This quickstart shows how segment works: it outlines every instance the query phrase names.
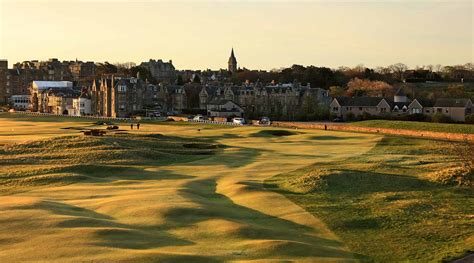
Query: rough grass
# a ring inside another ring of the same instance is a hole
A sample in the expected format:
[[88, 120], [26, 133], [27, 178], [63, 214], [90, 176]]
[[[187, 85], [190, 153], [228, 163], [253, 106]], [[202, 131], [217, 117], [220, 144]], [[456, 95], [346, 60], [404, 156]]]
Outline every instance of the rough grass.
[[436, 132], [457, 133], [474, 134], [474, 124], [460, 124], [438, 123], [422, 122], [406, 121], [384, 120], [368, 120], [366, 121], [362, 121], [350, 123], [350, 125], [356, 126], [376, 128], [404, 129], [408, 130], [431, 131]]
[[19, 187], [38, 185], [65, 184], [94, 178], [95, 173], [111, 173], [110, 168], [117, 167], [121, 170], [128, 165], [159, 165], [192, 161], [214, 153], [219, 146], [214, 144], [200, 143], [193, 140], [158, 134], [116, 134], [112, 135], [96, 137], [92, 136], [65, 136], [57, 138], [51, 138], [30, 142], [7, 145], [0, 149], [0, 186], [8, 187], [3, 190]]
[[[474, 246], [474, 192], [472, 188], [449, 186], [429, 181], [431, 174], [444, 168], [455, 165], [457, 160], [446, 150], [450, 148], [447, 142], [393, 137], [385, 137], [370, 151], [359, 156], [337, 162], [320, 163], [290, 172], [278, 175], [267, 181], [269, 187], [283, 193], [289, 198], [323, 220], [353, 251], [366, 256], [366, 260], [373, 260], [377, 262], [410, 261], [438, 261], [462, 255]], [[324, 187], [313, 187], [308, 191], [307, 181], [299, 178], [305, 178], [312, 173], [316, 174]]]

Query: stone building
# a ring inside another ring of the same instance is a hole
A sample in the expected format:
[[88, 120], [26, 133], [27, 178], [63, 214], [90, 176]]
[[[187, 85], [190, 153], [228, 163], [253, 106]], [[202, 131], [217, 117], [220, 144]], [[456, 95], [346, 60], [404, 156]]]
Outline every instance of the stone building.
[[164, 61], [160, 59], [158, 60], [151, 59], [147, 62], [141, 62], [140, 66], [148, 69], [153, 77], [159, 82], [164, 82], [171, 83], [176, 77], [176, 72], [175, 68], [172, 63], [172, 59], [168, 62], [162, 62]]
[[379, 97], [337, 97], [333, 99], [330, 105], [330, 110], [332, 114], [343, 119], [348, 119], [350, 115], [357, 117], [366, 114], [377, 116], [389, 115], [391, 112], [391, 106], [389, 102], [385, 98]]
[[263, 85], [259, 82], [255, 84], [244, 84], [241, 86], [225, 85], [221, 86], [206, 86], [202, 88], [199, 97], [201, 109], [206, 109], [209, 102], [216, 98], [228, 100], [235, 102], [243, 109], [247, 117], [257, 118], [263, 116], [269, 116], [276, 119], [287, 119], [292, 120], [296, 118], [298, 113], [302, 111], [304, 106], [309, 104], [314, 105], [322, 105], [327, 106], [330, 102], [330, 98], [327, 90], [316, 88], [312, 88], [308, 85], [304, 86], [296, 82], [287, 84]]
[[[70, 96], [74, 97], [73, 94], [80, 95], [73, 88], [73, 83], [68, 81], [33, 81], [29, 87], [30, 97], [30, 110], [36, 112], [52, 113], [59, 114], [63, 114], [61, 110], [65, 111], [67, 103], [65, 98], [63, 101], [63, 97], [68, 99]], [[72, 106], [72, 99], [70, 104]]]
[[76, 60], [70, 63], [69, 64], [69, 69], [71, 73], [73, 80], [76, 81], [83, 79], [90, 79], [94, 77], [96, 73], [96, 68], [95, 63], [90, 61], [86, 62], [84, 62]]
[[91, 107], [91, 113], [94, 115], [110, 117], [128, 117], [144, 109], [146, 84], [141, 80], [137, 78], [122, 77], [118, 77], [110, 76], [112, 77], [103, 78], [98, 81], [94, 81], [90, 89]]
[[0, 105], [4, 104], [8, 104], [9, 98], [12, 94], [10, 89], [7, 85], [8, 65], [8, 61], [6, 60], [0, 60]]

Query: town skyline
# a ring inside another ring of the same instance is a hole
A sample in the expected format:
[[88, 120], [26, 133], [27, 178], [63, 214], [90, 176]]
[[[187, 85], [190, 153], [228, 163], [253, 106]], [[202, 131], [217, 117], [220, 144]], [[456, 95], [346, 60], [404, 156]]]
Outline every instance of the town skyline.
[[[72, 0], [62, 3], [46, 1], [18, 1], [2, 0], [0, 6], [1, 18], [1, 32], [0, 57], [7, 59], [11, 64], [31, 59], [44, 60], [51, 58], [105, 62], [133, 62], [138, 64], [151, 58], [171, 59], [178, 69], [213, 69], [226, 68], [225, 60], [233, 47], [238, 58], [239, 67], [267, 70], [283, 68], [294, 64], [332, 67], [364, 65], [373, 68], [402, 62], [412, 68], [429, 64], [454, 65], [472, 62], [473, 54], [472, 1], [439, 2], [435, 1], [420, 1], [409, 3], [397, 1], [381, 3], [370, 2], [330, 3], [325, 1], [289, 3], [285, 2], [270, 3], [220, 2], [182, 2], [174, 3], [155, 1], [136, 3], [115, 2], [111, 1], [94, 3]], [[114, 14], [126, 12], [128, 18], [124, 20], [117, 19]]]

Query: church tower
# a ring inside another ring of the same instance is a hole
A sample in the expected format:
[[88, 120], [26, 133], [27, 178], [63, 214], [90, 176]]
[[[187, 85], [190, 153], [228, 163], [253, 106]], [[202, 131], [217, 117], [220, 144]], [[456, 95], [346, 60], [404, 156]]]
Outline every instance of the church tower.
[[229, 71], [233, 74], [235, 74], [237, 71], [237, 61], [234, 55], [233, 47], [231, 53], [231, 54], [228, 61], [228, 71]]

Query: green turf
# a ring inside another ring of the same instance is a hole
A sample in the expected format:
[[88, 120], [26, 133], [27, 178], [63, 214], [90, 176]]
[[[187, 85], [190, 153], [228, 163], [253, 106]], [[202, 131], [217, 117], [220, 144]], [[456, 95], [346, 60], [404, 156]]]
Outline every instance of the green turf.
[[327, 162], [321, 161], [313, 165], [287, 173], [280, 174], [267, 181], [267, 187], [285, 194], [288, 198], [323, 220], [353, 251], [364, 255], [366, 260], [373, 260], [377, 262], [411, 261], [430, 262], [459, 256], [474, 247], [474, 192], [472, 188], [440, 185], [426, 179], [429, 174], [440, 169], [453, 165], [456, 161], [449, 153], [449, 143], [437, 141], [394, 137], [385, 137], [370, 151], [359, 156], [336, 162]]
[[379, 128], [402, 129], [410, 130], [429, 131], [438, 132], [457, 133], [474, 134], [474, 124], [457, 124], [439, 123], [419, 122], [405, 121], [383, 120], [368, 120], [366, 121], [353, 122], [349, 125], [355, 126], [366, 127]]
[[[445, 142], [388, 137], [372, 134], [282, 128], [217, 126], [174, 122], [146, 123], [137, 130], [121, 124], [119, 132], [108, 131], [104, 137], [82, 136], [81, 129], [104, 128], [90, 121], [82, 122], [53, 117], [39, 119], [0, 115], [0, 262], [46, 261], [63, 262], [170, 262], [287, 261], [305, 262], [370, 260], [385, 261], [412, 260], [431, 261], [460, 253], [472, 244], [472, 193], [461, 188], [443, 186], [424, 180], [430, 172], [452, 164], [454, 160], [446, 151]], [[263, 181], [278, 175], [272, 184], [281, 183], [283, 190], [269, 191]]]

